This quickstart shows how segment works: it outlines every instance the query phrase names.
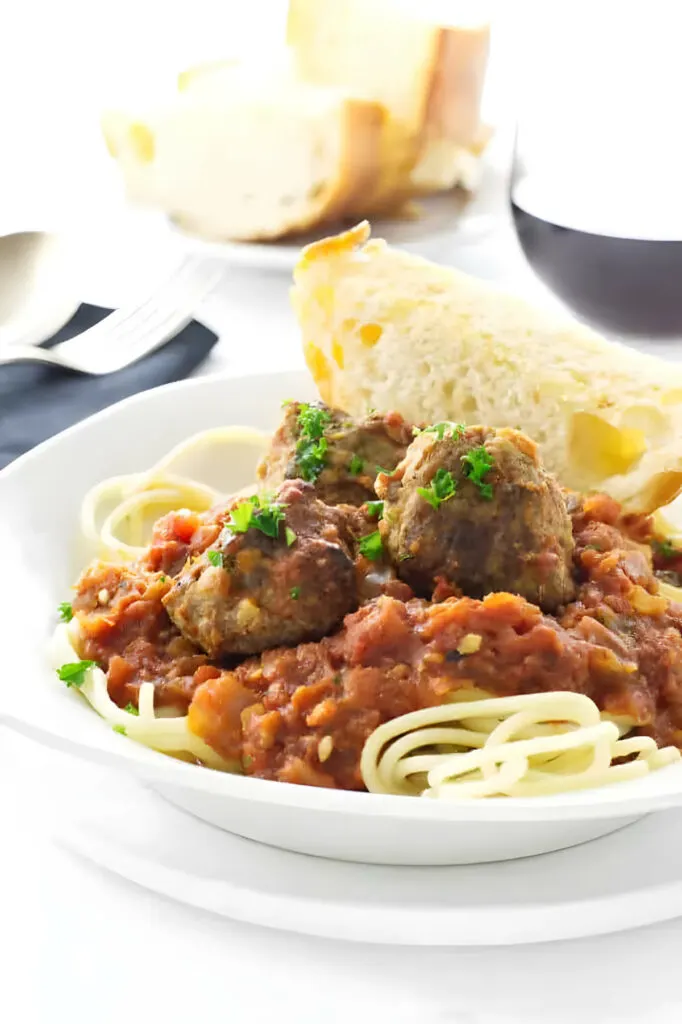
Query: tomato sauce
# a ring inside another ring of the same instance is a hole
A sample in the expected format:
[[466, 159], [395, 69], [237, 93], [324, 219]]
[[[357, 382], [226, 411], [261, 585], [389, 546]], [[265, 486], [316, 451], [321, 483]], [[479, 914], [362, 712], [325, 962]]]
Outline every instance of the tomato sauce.
[[83, 633], [80, 655], [98, 661], [107, 672], [110, 694], [118, 704], [135, 703], [140, 682], [154, 682], [157, 702], [188, 712], [190, 728], [226, 758], [240, 760], [245, 773], [269, 779], [345, 789], [361, 789], [360, 754], [367, 737], [380, 723], [410, 711], [442, 703], [456, 690], [475, 688], [499, 696], [553, 690], [571, 690], [589, 695], [603, 711], [623, 719], [662, 743], [682, 744], [682, 607], [659, 597], [651, 554], [652, 524], [646, 517], [621, 517], [619, 504], [602, 495], [569, 498], [575, 545], [573, 568], [577, 598], [552, 617], [517, 595], [496, 592], [479, 601], [442, 589], [435, 603], [382, 593], [346, 617], [342, 630], [318, 642], [274, 649], [232, 665], [213, 663], [179, 633], [165, 612], [161, 599], [186, 558], [214, 543], [216, 533], [211, 518], [177, 513], [158, 522], [149, 550], [135, 567], [96, 564], [82, 576], [73, 608]]

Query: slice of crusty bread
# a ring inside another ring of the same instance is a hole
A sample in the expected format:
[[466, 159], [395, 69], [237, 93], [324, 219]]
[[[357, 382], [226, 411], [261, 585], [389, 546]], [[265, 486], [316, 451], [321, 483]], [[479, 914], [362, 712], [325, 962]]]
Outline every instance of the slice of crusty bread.
[[649, 512], [670, 502], [682, 489], [682, 368], [607, 340], [586, 327], [502, 292], [488, 283], [393, 248], [381, 240], [368, 241], [371, 231], [366, 222], [343, 234], [306, 247], [295, 270], [292, 300], [301, 327], [306, 360], [323, 399], [354, 414], [364, 414], [370, 406], [380, 411], [395, 409], [415, 422], [452, 421], [519, 428], [540, 443], [546, 463], [563, 485], [581, 490], [605, 490], [633, 511]]
[[212, 240], [248, 240], [273, 239], [337, 219], [375, 184], [384, 109], [376, 102], [353, 98], [342, 90], [299, 82], [285, 70], [266, 75], [259, 66], [222, 64], [180, 77], [180, 91], [166, 102], [143, 114], [109, 112], [102, 122], [110, 152], [119, 163], [130, 199], [163, 209], [186, 230]]
[[[298, 73], [307, 81], [349, 88], [355, 94], [381, 102], [388, 111], [382, 138], [381, 173], [375, 188], [364, 195], [361, 202], [347, 212], [365, 216], [392, 208], [414, 193], [452, 187], [470, 173], [471, 155], [480, 137], [480, 103], [488, 55], [489, 27], [479, 16], [456, 24], [445, 24], [419, 6], [397, 0], [290, 0], [287, 37]], [[460, 3], [453, 15], [464, 17], [465, 9]]]

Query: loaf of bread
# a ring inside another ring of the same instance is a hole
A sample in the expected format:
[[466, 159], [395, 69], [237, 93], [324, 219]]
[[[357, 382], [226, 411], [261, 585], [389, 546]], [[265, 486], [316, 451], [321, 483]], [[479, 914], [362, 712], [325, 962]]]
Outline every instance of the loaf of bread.
[[360, 416], [372, 407], [382, 412], [394, 409], [419, 424], [446, 420], [520, 429], [540, 443], [545, 462], [563, 485], [580, 490], [605, 490], [633, 511], [650, 512], [671, 502], [682, 489], [682, 367], [608, 341], [583, 325], [542, 310], [487, 283], [372, 240], [367, 222], [348, 231], [305, 248], [295, 270], [292, 302], [300, 324], [306, 360], [324, 401]]
[[165, 210], [185, 230], [211, 240], [255, 240], [274, 239], [340, 218], [348, 208], [361, 204], [361, 197], [373, 189], [378, 179], [384, 110], [378, 102], [351, 97], [344, 89], [300, 83], [285, 65], [265, 74], [261, 65], [223, 63], [181, 76], [179, 92], [147, 112], [109, 111], [102, 120], [108, 148], [120, 165], [129, 199]]
[[[388, 112], [382, 136], [381, 171], [376, 187], [364, 195], [361, 202], [346, 212], [363, 217], [392, 209], [411, 195], [450, 188], [457, 183], [470, 184], [473, 164], [482, 142], [480, 106], [489, 46], [489, 26], [480, 16], [480, 5], [469, 5], [474, 14], [466, 18], [466, 4], [458, 4], [454, 13], [445, 5], [416, 4], [402, 0], [290, 0], [287, 36], [297, 71], [304, 80], [320, 84], [342, 86], [361, 96], [381, 102]], [[455, 25], [447, 23], [453, 15], [459, 19]]]

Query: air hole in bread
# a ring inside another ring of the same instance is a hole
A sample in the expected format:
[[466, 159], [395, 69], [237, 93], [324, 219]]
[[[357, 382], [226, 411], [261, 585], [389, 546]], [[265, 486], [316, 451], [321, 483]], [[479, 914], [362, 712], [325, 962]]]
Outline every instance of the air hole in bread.
[[581, 411], [574, 413], [571, 419], [568, 447], [569, 455], [573, 466], [579, 467], [581, 476], [588, 483], [628, 472], [646, 450], [646, 442], [641, 431], [627, 428], [621, 429], [607, 422], [594, 414]]
[[464, 398], [459, 407], [458, 411], [458, 415], [462, 415], [466, 420], [471, 421], [472, 416], [477, 413], [478, 405], [474, 396], [470, 395]]
[[155, 152], [155, 141], [153, 132], [148, 126], [140, 123], [135, 123], [130, 125], [128, 136], [129, 143], [132, 150], [139, 161], [143, 163], [150, 163], [154, 160]]
[[364, 323], [360, 329], [360, 339], [362, 344], [367, 347], [373, 347], [380, 339], [383, 333], [383, 329], [379, 324], [373, 323]]
[[653, 440], [659, 442], [670, 435], [670, 419], [653, 405], [638, 405], [627, 408], [622, 415], [620, 422], [621, 429], [626, 428], [640, 431], [649, 441]]

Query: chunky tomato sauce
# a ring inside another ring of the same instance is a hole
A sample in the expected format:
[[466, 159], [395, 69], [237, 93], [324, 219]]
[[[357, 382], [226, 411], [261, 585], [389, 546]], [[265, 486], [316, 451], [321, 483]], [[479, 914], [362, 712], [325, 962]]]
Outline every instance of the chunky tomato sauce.
[[479, 601], [444, 590], [438, 603], [411, 598], [400, 590], [373, 598], [346, 618], [342, 629], [318, 642], [276, 649], [231, 665], [214, 663], [178, 633], [161, 601], [186, 558], [214, 543], [218, 528], [208, 515], [176, 514], [160, 520], [147, 555], [134, 567], [93, 566], [81, 579], [74, 608], [83, 633], [80, 656], [98, 661], [107, 672], [110, 694], [119, 705], [135, 704], [140, 682], [154, 682], [157, 703], [189, 712], [190, 728], [226, 757], [239, 759], [246, 774], [304, 784], [361, 790], [359, 759], [365, 740], [380, 723], [404, 713], [444, 702], [456, 689], [474, 687], [495, 695], [567, 689], [589, 695], [603, 711], [627, 720], [659, 742], [682, 746], [682, 607], [659, 597], [651, 556], [652, 521], [642, 517], [621, 518], [618, 504], [599, 495], [569, 501], [575, 544], [576, 600], [551, 617], [519, 596], [496, 592]]

